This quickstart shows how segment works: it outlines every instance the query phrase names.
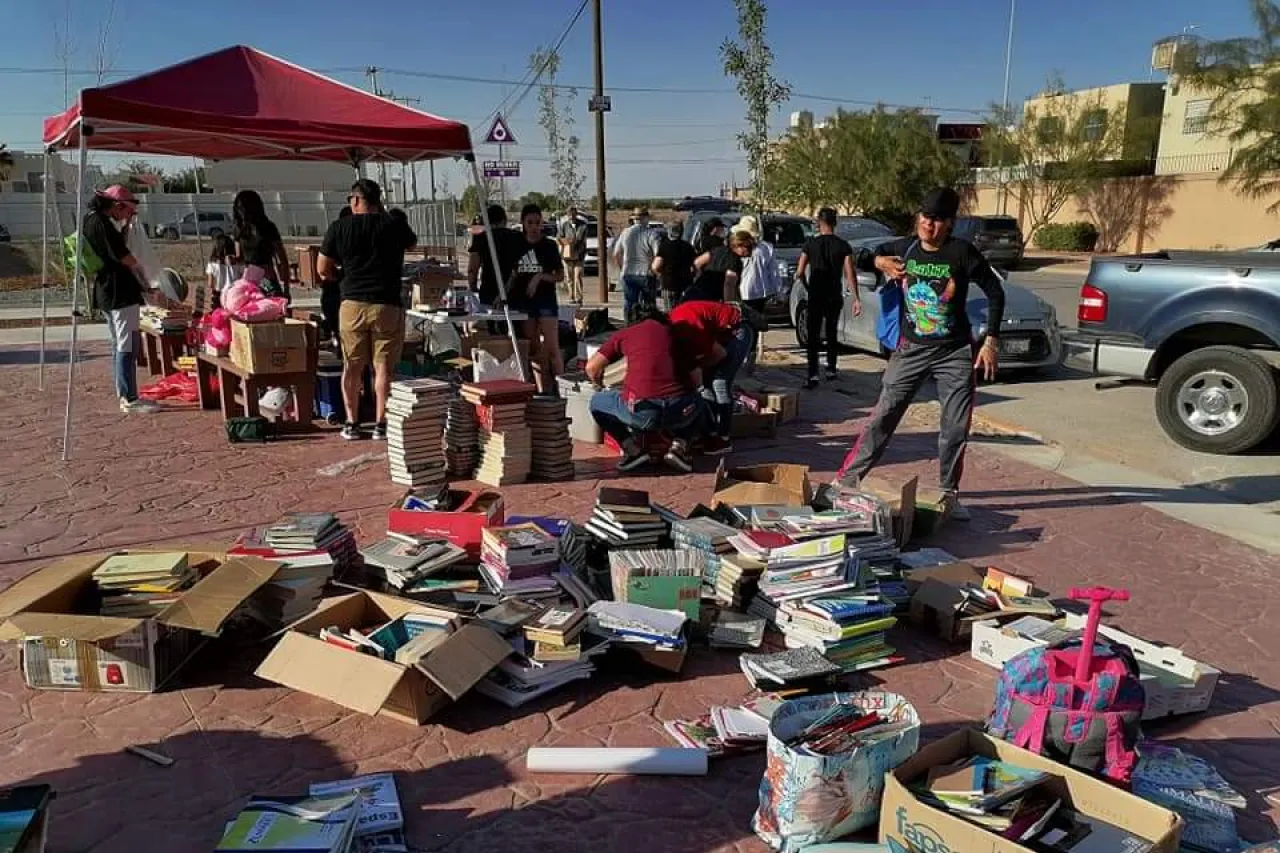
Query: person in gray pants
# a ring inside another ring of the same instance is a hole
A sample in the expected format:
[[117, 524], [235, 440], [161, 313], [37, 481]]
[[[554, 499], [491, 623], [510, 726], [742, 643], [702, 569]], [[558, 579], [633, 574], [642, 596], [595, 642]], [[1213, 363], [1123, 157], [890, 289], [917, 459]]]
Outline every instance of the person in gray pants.
[[[875, 267], [887, 280], [886, 287], [900, 288], [900, 340], [883, 375], [881, 394], [865, 426], [837, 474], [837, 484], [850, 485], [867, 474], [884, 453], [907, 408], [928, 379], [935, 381], [941, 408], [939, 435], [940, 487], [948, 494], [953, 518], [966, 521], [969, 516], [958, 496], [974, 401], [976, 372], [993, 379], [998, 365], [997, 333], [1001, 326], [1005, 301], [1002, 281], [972, 243], [950, 236], [959, 205], [959, 197], [951, 188], [937, 188], [926, 195], [916, 219], [916, 235], [882, 245], [875, 256]], [[987, 297], [986, 337], [975, 352], [966, 304], [970, 283], [978, 285]]]

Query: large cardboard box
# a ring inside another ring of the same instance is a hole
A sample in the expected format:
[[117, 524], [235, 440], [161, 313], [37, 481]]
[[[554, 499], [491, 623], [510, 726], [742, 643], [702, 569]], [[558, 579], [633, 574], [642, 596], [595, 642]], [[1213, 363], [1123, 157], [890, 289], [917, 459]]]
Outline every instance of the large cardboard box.
[[987, 736], [974, 729], [964, 729], [928, 745], [887, 775], [880, 815], [879, 839], [883, 844], [891, 838], [907, 850], [934, 853], [1025, 853], [1029, 848], [991, 832], [956, 815], [934, 807], [917, 799], [906, 787], [923, 777], [930, 768], [976, 754], [1051, 773], [1055, 778], [1046, 783], [1064, 802], [1064, 806], [1084, 815], [1105, 821], [1152, 842], [1152, 853], [1177, 853], [1183, 822], [1177, 814], [1067, 766]]
[[288, 373], [298, 373], [306, 371], [308, 360], [308, 322], [291, 319], [259, 323], [246, 323], [236, 320], [232, 320], [232, 342], [230, 350], [231, 360], [238, 366], [255, 374]]
[[324, 600], [312, 614], [291, 625], [255, 673], [263, 679], [328, 700], [361, 713], [384, 716], [419, 725], [469, 690], [513, 650], [507, 641], [486, 627], [476, 624], [461, 626], [412, 665], [390, 661], [335, 646], [314, 636], [323, 628], [372, 629], [412, 612], [458, 618], [458, 613], [374, 592], [360, 591]]
[[217, 635], [230, 615], [277, 572], [278, 564], [252, 556], [235, 556], [177, 546], [165, 549], [136, 549], [132, 552], [187, 552], [189, 562], [197, 567], [203, 577], [156, 617], [145, 619], [97, 616], [98, 592], [91, 573], [110, 556], [128, 551], [105, 552], [64, 559], [39, 570], [0, 593], [0, 639], [21, 643], [24, 679], [30, 688], [149, 693], [158, 690], [182, 667], [209, 637]]
[[403, 497], [388, 513], [388, 530], [396, 533], [443, 537], [455, 545], [466, 550], [471, 559], [478, 560], [480, 556], [482, 533], [486, 527], [501, 526], [505, 519], [503, 495], [499, 492], [485, 489], [463, 490], [450, 489], [448, 493], [450, 510], [422, 511], [402, 509]]
[[938, 636], [946, 642], [957, 642], [970, 636], [973, 622], [996, 617], [992, 613], [976, 616], [960, 616], [955, 610], [963, 601], [961, 588], [967, 581], [980, 585], [986, 572], [963, 561], [915, 570], [907, 575], [908, 589], [912, 596], [909, 605], [908, 614], [912, 623]]
[[717, 469], [712, 499], [713, 506], [724, 505], [763, 505], [808, 506], [813, 499], [808, 466], [783, 463], [775, 463], [744, 467], [728, 468], [722, 460]]
[[[1099, 635], [1126, 646], [1132, 650], [1141, 670], [1140, 679], [1146, 693], [1143, 720], [1151, 720], [1169, 716], [1202, 712], [1209, 709], [1221, 670], [1195, 660], [1176, 648], [1152, 642], [1109, 626], [1099, 625]], [[999, 670], [1014, 656], [1035, 647], [1045, 645], [1045, 641], [1010, 630], [998, 620], [984, 619], [972, 625], [971, 658]], [[1062, 621], [1045, 623], [1061, 625], [1071, 630], [1083, 630], [1085, 618], [1084, 614], [1068, 613]]]

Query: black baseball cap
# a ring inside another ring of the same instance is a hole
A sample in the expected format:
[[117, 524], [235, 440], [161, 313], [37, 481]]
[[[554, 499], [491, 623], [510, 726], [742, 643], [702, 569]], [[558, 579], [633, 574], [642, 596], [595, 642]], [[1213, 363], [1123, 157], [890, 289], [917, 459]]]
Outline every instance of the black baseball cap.
[[956, 191], [948, 187], [938, 187], [928, 192], [921, 204], [919, 212], [933, 219], [941, 220], [952, 219], [956, 217], [960, 204], [960, 197]]

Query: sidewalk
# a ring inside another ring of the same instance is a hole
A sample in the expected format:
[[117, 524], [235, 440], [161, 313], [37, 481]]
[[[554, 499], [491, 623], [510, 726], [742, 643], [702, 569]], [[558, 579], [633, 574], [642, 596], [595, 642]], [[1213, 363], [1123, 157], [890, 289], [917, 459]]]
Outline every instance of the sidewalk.
[[[765, 758], [759, 754], [717, 762], [707, 778], [595, 778], [529, 774], [523, 767], [526, 748], [541, 745], [671, 746], [660, 723], [743, 697], [748, 691], [733, 654], [697, 649], [679, 681], [645, 675], [599, 676], [514, 711], [470, 695], [423, 728], [354, 714], [324, 701], [265, 684], [250, 675], [263, 649], [233, 649], [214, 642], [169, 691], [150, 696], [33, 692], [24, 688], [14, 647], [0, 644], [0, 736], [9, 746], [0, 784], [39, 779], [57, 787], [51, 845], [60, 850], [124, 851], [162, 847], [175, 853], [207, 850], [249, 793], [301, 791], [311, 781], [381, 770], [397, 770], [411, 846], [435, 850], [633, 851], [639, 832], [653, 851], [765, 851], [748, 827]], [[966, 484], [975, 518], [930, 542], [970, 560], [1008, 567], [1060, 596], [1071, 585], [1105, 584], [1129, 588], [1134, 601], [1110, 608], [1109, 622], [1183, 650], [1225, 671], [1210, 712], [1150, 726], [1147, 732], [1210, 759], [1251, 802], [1241, 832], [1249, 839], [1273, 838], [1280, 809], [1260, 793], [1280, 786], [1280, 653], [1273, 623], [1280, 610], [1275, 558], [1122, 498], [1099, 494], [1065, 478], [976, 446], [969, 456]], [[226, 444], [217, 415], [186, 408], [146, 418], [121, 415], [113, 404], [104, 346], [94, 343], [78, 373], [72, 462], [60, 462], [62, 396], [36, 392], [34, 366], [0, 360], [0, 396], [19, 403], [0, 410], [7, 446], [0, 471], [0, 584], [8, 583], [56, 556], [143, 543], [230, 542], [239, 531], [292, 510], [336, 510], [365, 543], [383, 533], [387, 506], [400, 494], [377, 457], [336, 478], [317, 473], [325, 465], [382, 454], [381, 444], [341, 442], [333, 432], [260, 446]], [[983, 718], [991, 703], [995, 672], [908, 627], [893, 632], [909, 663], [866, 676], [914, 702], [930, 738]], [[819, 482], [837, 467], [873, 397], [877, 376], [853, 377], [803, 397], [801, 417], [772, 441], [743, 442], [732, 462], [796, 461], [811, 465]], [[585, 520], [602, 480], [649, 490], [654, 499], [683, 512], [710, 497], [715, 462], [703, 459], [692, 476], [616, 476], [611, 461], [580, 444], [575, 482], [504, 488], [509, 514], [549, 512]], [[935, 481], [935, 435], [911, 431], [896, 439], [883, 468]], [[178, 761], [164, 770], [120, 751], [128, 744], [150, 744]]]

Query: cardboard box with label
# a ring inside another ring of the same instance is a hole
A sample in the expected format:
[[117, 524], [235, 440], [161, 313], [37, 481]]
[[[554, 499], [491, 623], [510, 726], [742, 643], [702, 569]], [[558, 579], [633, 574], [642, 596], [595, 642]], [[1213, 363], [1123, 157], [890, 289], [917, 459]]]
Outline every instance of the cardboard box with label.
[[230, 358], [237, 366], [254, 374], [291, 373], [301, 373], [307, 369], [309, 340], [308, 334], [309, 322], [291, 319], [258, 323], [246, 323], [236, 320], [232, 321], [232, 341], [230, 349]]
[[189, 564], [198, 568], [202, 578], [153, 618], [104, 617], [87, 611], [96, 607], [98, 592], [92, 574], [112, 554], [155, 552], [161, 549], [109, 552], [67, 558], [39, 570], [0, 593], [0, 639], [21, 643], [24, 680], [32, 688], [113, 692], [153, 692], [163, 686], [211, 636], [216, 636], [232, 613], [275, 575], [278, 564], [255, 557], [191, 550], [178, 546], [162, 552], [186, 552]]
[[893, 515], [895, 537], [900, 547], [906, 547], [914, 533], [915, 510], [918, 487], [918, 477], [913, 476], [905, 479], [893, 478], [882, 475], [869, 475], [861, 480], [858, 489], [879, 498], [887, 503]]
[[711, 505], [747, 506], [755, 505], [808, 506], [813, 499], [808, 466], [783, 463], [776, 463], [730, 468], [722, 460], [717, 469]]
[[[1146, 693], [1143, 720], [1151, 720], [1169, 716], [1202, 712], [1209, 709], [1221, 670], [1195, 660], [1176, 648], [1155, 643], [1106, 625], [1099, 625], [1099, 636], [1130, 647], [1139, 664], [1140, 679]], [[1016, 631], [1013, 626], [994, 620], [981, 620], [972, 625], [971, 658], [999, 670], [1013, 657], [1027, 650], [1047, 644], [1032, 631]], [[1047, 629], [1058, 626], [1073, 631], [1082, 631], [1086, 622], [1083, 614], [1067, 613], [1063, 620], [1028, 619], [1027, 625], [1044, 625]]]
[[484, 489], [464, 490], [449, 489], [446, 504], [450, 509], [421, 511], [402, 509], [403, 498], [389, 510], [387, 527], [390, 532], [421, 536], [438, 536], [467, 551], [469, 558], [478, 560], [480, 556], [482, 533], [486, 527], [501, 526], [505, 517], [503, 496], [498, 492]]
[[971, 729], [964, 729], [924, 747], [914, 756], [887, 775], [880, 815], [879, 838], [882, 844], [892, 839], [906, 850], [933, 853], [1026, 853], [1031, 848], [1007, 839], [961, 817], [919, 800], [908, 788], [926, 776], [928, 770], [974, 755], [983, 755], [1026, 768], [1046, 771], [1055, 777], [1044, 783], [1067, 809], [1110, 824], [1151, 843], [1151, 853], [1177, 853], [1184, 821], [1176, 814], [1086, 774]]
[[386, 660], [346, 649], [317, 638], [323, 627], [370, 630], [414, 612], [450, 618], [459, 614], [403, 599], [367, 591], [360, 591], [324, 600], [311, 615], [291, 625], [255, 673], [263, 679], [331, 701], [342, 706], [369, 715], [379, 715], [414, 724], [424, 723], [441, 709], [461, 697], [513, 651], [508, 642], [490, 629], [476, 623], [458, 627], [413, 663]]

